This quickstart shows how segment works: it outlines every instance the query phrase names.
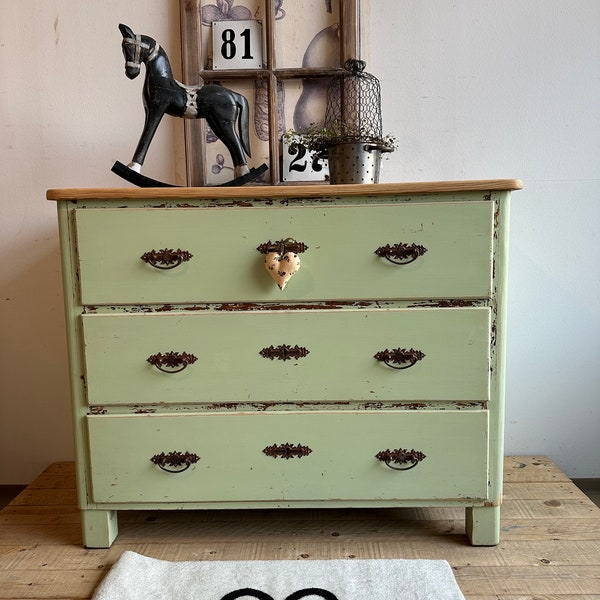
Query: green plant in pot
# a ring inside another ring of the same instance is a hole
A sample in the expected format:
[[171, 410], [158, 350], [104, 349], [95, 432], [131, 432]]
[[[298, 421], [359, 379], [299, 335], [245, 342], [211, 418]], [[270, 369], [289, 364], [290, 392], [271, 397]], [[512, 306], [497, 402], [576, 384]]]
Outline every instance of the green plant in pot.
[[283, 136], [289, 144], [298, 143], [322, 157], [326, 157], [329, 163], [330, 183], [378, 183], [382, 153], [393, 151], [397, 145], [396, 139], [391, 135], [382, 136], [380, 89], [379, 80], [364, 71], [365, 65], [364, 61], [352, 59], [345, 62], [343, 73], [333, 78], [328, 88], [326, 114], [323, 125], [312, 125], [304, 132], [289, 131]]

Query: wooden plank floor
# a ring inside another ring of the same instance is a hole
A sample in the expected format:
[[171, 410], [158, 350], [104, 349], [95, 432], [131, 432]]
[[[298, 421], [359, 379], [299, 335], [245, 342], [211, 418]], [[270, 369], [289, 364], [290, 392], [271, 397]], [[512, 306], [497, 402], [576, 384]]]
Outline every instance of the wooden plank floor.
[[449, 560], [466, 600], [600, 600], [600, 510], [546, 457], [508, 457], [505, 466], [505, 500], [502, 513], [502, 541], [496, 548], [473, 548], [465, 541], [463, 509], [384, 509], [213, 511], [142, 511], [120, 512], [120, 535], [110, 550], [86, 550], [81, 546], [80, 519], [76, 505], [73, 463], [59, 463], [52, 465], [0, 513], [0, 599], [86, 599], [121, 553], [127, 549], [166, 560], [217, 560], [371, 558], [424, 558]]

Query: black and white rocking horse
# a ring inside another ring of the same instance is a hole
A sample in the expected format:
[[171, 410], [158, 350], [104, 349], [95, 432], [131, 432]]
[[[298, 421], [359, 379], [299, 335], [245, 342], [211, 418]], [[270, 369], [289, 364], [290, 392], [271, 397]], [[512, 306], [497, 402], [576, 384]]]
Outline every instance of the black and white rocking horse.
[[119, 28], [123, 36], [122, 48], [125, 59], [125, 74], [131, 80], [139, 75], [142, 62], [147, 66], [143, 91], [143, 101], [145, 112], [145, 124], [131, 162], [126, 166], [117, 161], [111, 171], [141, 187], [171, 187], [171, 185], [142, 176], [141, 169], [150, 144], [164, 114], [184, 118], [205, 118], [214, 133], [224, 144], [230, 153], [233, 161], [235, 179], [223, 185], [241, 185], [256, 178], [267, 169], [266, 164], [254, 170], [247, 167], [246, 155], [250, 158], [248, 102], [244, 96], [221, 86], [212, 84], [193, 86], [187, 86], [174, 79], [167, 54], [154, 39], [148, 36], [136, 34], [126, 25], [120, 23]]

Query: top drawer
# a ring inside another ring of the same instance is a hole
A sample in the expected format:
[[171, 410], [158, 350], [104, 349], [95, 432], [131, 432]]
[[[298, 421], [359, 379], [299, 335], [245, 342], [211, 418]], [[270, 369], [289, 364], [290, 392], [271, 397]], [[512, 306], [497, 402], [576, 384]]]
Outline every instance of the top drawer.
[[[75, 209], [82, 304], [106, 304], [291, 301], [308, 300], [487, 298], [491, 293], [493, 207], [490, 201], [348, 206], [319, 206], [252, 208], [131, 208]], [[258, 245], [288, 238], [307, 244], [308, 249], [300, 255], [301, 267], [282, 292], [264, 268], [264, 255], [257, 251]], [[380, 246], [416, 243], [427, 251], [409, 264], [396, 265], [374, 253]], [[140, 259], [147, 251], [163, 249], [184, 250], [193, 256], [172, 269], [158, 269]]]

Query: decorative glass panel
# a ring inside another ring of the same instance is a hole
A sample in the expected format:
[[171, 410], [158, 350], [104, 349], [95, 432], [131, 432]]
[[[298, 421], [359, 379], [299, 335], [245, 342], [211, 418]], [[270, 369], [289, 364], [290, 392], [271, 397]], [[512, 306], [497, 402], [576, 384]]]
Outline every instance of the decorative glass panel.
[[[251, 183], [274, 185], [292, 180], [282, 173], [282, 134], [290, 128], [300, 132], [313, 123], [323, 123], [327, 86], [332, 76], [337, 75], [346, 58], [359, 58], [361, 51], [360, 26], [361, 0], [180, 0], [182, 36], [183, 77], [186, 84], [219, 83], [244, 95], [249, 103], [249, 134], [252, 157], [248, 159], [249, 168], [268, 165], [269, 170]], [[185, 120], [187, 176], [189, 186], [220, 185], [234, 179], [230, 154], [202, 120]], [[250, 68], [245, 61], [226, 63], [233, 58], [253, 55], [256, 31], [261, 31], [262, 65]], [[213, 26], [219, 24], [218, 38], [213, 44]], [[248, 21], [260, 21], [260, 27], [256, 29]], [[216, 70], [213, 54], [220, 53]], [[318, 180], [313, 173], [306, 181]], [[303, 172], [298, 172], [299, 182]]]
[[276, 68], [334, 68], [340, 66], [340, 40], [339, 17], [339, 3], [331, 0], [291, 0], [279, 2], [281, 6], [276, 16], [275, 29], [275, 58]]

